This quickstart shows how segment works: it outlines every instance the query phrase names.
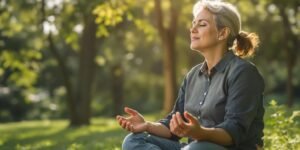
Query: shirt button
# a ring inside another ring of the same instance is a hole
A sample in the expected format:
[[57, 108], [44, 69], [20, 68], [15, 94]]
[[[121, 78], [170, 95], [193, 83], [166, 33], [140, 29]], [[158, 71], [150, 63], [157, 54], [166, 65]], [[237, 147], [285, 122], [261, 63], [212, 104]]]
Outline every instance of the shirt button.
[[199, 119], [200, 119], [200, 116], [196, 117]]
[[201, 101], [200, 104], [201, 106], [203, 103], [203, 101]]
[[204, 96], [206, 96], [207, 92], [206, 93], [205, 91]]

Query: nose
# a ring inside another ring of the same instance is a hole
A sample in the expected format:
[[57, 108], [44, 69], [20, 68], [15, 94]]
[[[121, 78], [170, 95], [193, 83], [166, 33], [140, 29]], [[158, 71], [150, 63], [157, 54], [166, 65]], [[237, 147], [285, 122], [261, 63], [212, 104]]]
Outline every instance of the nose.
[[193, 24], [190, 28], [190, 33], [196, 33], [197, 31], [195, 26]]

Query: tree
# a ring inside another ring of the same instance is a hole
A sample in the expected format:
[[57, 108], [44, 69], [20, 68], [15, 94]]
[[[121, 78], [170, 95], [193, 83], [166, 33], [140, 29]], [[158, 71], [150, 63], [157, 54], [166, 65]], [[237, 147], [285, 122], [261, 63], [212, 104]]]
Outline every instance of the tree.
[[[261, 1], [255, 5], [264, 5], [265, 11], [264, 13], [268, 15], [268, 19], [264, 22], [270, 24], [270, 21], [272, 21], [273, 27], [269, 31], [264, 30], [264, 25], [260, 26], [262, 34], [262, 36], [265, 36], [264, 46], [270, 53], [265, 53], [265, 57], [269, 57], [272, 59], [277, 58], [284, 61], [287, 69], [285, 82], [286, 88], [285, 86], [287, 98], [286, 103], [288, 107], [292, 106], [294, 102], [293, 94], [294, 88], [294, 82], [293, 84], [294, 76], [294, 72], [297, 60], [299, 54], [299, 50], [296, 50], [300, 47], [299, 42], [299, 31], [296, 30], [300, 28], [298, 23], [292, 20], [296, 20], [297, 16], [299, 16], [299, 10], [298, 8], [300, 4], [298, 1], [293, 0], [288, 2], [287, 1], [269, 0], [265, 2]], [[273, 43], [267, 46], [267, 41]], [[274, 49], [277, 50], [274, 54]], [[279, 83], [277, 86], [281, 86]]]
[[[286, 58], [287, 74], [286, 91], [287, 95], [287, 99], [286, 103], [288, 107], [292, 106], [294, 102], [293, 93], [293, 77], [294, 79], [293, 71], [296, 65], [297, 60], [297, 56], [299, 52], [300, 43], [299, 42], [299, 34], [298, 34], [294, 31], [293, 30], [294, 27], [299, 29], [299, 24], [290, 22], [290, 18], [296, 19], [299, 14], [299, 10], [300, 2], [295, 0], [293, 1], [286, 2], [280, 1], [275, 1], [275, 5], [277, 5], [282, 21], [282, 26], [284, 30], [284, 38], [283, 38], [285, 45]], [[288, 15], [288, 11], [292, 11], [294, 13], [289, 15]]]
[[[163, 112], [166, 113], [171, 111], [172, 110], [177, 93], [176, 94], [177, 89], [176, 82], [176, 72], [175, 68], [176, 64], [175, 57], [176, 57], [175, 52], [175, 45], [177, 28], [178, 18], [180, 11], [180, 6], [179, 2], [175, 2], [171, 0], [169, 1], [168, 2], [170, 6], [168, 12], [171, 15], [167, 16], [171, 19], [164, 19], [167, 17], [163, 12], [161, 5], [162, 1], [160, 0], [155, 0], [155, 4], [156, 24], [157, 22], [156, 27], [158, 31], [163, 49], [163, 58], [164, 68], [163, 66], [164, 80], [165, 83], [164, 88], [164, 99]], [[167, 25], [168, 26], [164, 26], [164, 20], [168, 20]]]
[[[47, 37], [50, 50], [57, 61], [60, 68], [66, 90], [70, 121], [70, 126], [77, 126], [90, 124], [91, 110], [91, 100], [93, 97], [92, 93], [96, 68], [96, 63], [97, 49], [99, 49], [109, 34], [110, 29], [122, 21], [122, 17], [128, 8], [126, 5], [126, 1], [100, 1], [88, 2], [80, 1], [76, 3], [65, 2], [61, 4], [62, 8], [58, 10], [55, 7], [48, 10], [48, 13], [54, 13], [56, 20], [60, 20], [52, 23], [58, 28], [58, 33], [56, 37], [53, 36], [52, 32], [48, 33]], [[63, 39], [62, 44], [67, 45], [75, 52], [78, 68], [72, 71], [77, 75], [73, 81], [71, 80], [74, 75], [70, 74], [69, 68], [66, 60], [59, 51], [64, 51], [53, 44], [58, 45], [60, 37]], [[43, 23], [45, 21], [47, 9], [45, 9], [46, 0], [42, 1]], [[72, 33], [73, 31], [74, 25], [83, 27], [81, 31], [79, 31], [79, 36]], [[112, 90], [116, 90], [118, 95], [120, 91], [117, 84], [122, 83], [122, 79], [120, 82], [117, 78]], [[76, 39], [68, 42], [69, 37], [74, 37]], [[120, 100], [121, 96], [116, 96], [116, 99]], [[119, 11], [112, 11], [117, 7]], [[113, 67], [113, 71], [114, 73], [117, 67]], [[95, 9], [96, 4], [100, 5]], [[66, 24], [70, 26], [63, 26]], [[115, 7], [113, 3], [115, 3]]]
[[[60, 4], [54, 7], [47, 7], [47, 1], [43, 0], [41, 1], [42, 23], [49, 22], [54, 26], [58, 33], [54, 35], [53, 31], [47, 32], [47, 38], [49, 49], [58, 63], [58, 67], [60, 68], [63, 80], [63, 84], [66, 89], [67, 101], [69, 111], [70, 123], [71, 126], [75, 126], [86, 125], [90, 123], [91, 110], [90, 107], [92, 95], [91, 96], [92, 85], [94, 80], [95, 66], [95, 58], [97, 50], [97, 40], [101, 42], [103, 39], [96, 37], [97, 26], [95, 22], [95, 16], [92, 14], [93, 6], [97, 3], [102, 1], [96, 1], [92, 3], [87, 3], [80, 1], [77, 3], [69, 3], [65, 2]], [[57, 41], [62, 38], [62, 44], [67, 45], [65, 40], [69, 39], [68, 36], [74, 36], [72, 32], [75, 24], [82, 27], [82, 31], [78, 31], [80, 35], [68, 44], [70, 44], [70, 49], [74, 48], [79, 50], [74, 50], [77, 56], [78, 67], [76, 73], [77, 77], [72, 83], [71, 78], [70, 70], [66, 63], [68, 63], [60, 51], [64, 51], [57, 46], [61, 41]], [[54, 15], [56, 22], [45, 19]], [[68, 24], [70, 26], [64, 26], [64, 24]], [[73, 42], [78, 42], [78, 44], [71, 43]]]

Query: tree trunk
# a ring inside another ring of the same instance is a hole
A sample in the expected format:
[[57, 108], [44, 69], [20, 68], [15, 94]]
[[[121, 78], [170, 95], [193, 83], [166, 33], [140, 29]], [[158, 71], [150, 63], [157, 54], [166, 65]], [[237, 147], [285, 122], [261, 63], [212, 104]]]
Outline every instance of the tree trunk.
[[[287, 41], [283, 42], [287, 44], [285, 46], [286, 48], [287, 74], [286, 91], [287, 95], [287, 99], [286, 103], [288, 107], [292, 107], [293, 103], [294, 103], [293, 94], [293, 89], [294, 91], [293, 84], [293, 72], [297, 58], [297, 54], [298, 52], [297, 48], [299, 47], [298, 39], [297, 35], [294, 34], [292, 30], [291, 31], [292, 26], [288, 19], [288, 16], [285, 11], [285, 6], [281, 5], [279, 5], [279, 12], [282, 19], [282, 21], [284, 29], [285, 40]], [[297, 11], [296, 9], [295, 12]]]
[[165, 86], [164, 87], [164, 96], [163, 113], [166, 113], [171, 111], [172, 110], [177, 93], [176, 92], [176, 76], [175, 65], [176, 67], [175, 60], [175, 44], [177, 28], [178, 10], [180, 10], [173, 5], [175, 5], [171, 0], [170, 3], [171, 4], [170, 11], [170, 22], [168, 23], [168, 27], [163, 27], [163, 22], [164, 18], [161, 6], [161, 1], [159, 0], [155, 0], [155, 7], [157, 26], [156, 25], [160, 37], [164, 52], [163, 53], [163, 59], [164, 67], [163, 69]]
[[114, 109], [113, 114], [114, 116], [118, 115], [122, 113], [123, 99], [123, 90], [124, 76], [123, 69], [121, 64], [116, 64], [116, 65], [112, 67], [111, 71], [112, 83], [112, 95], [114, 103], [113, 106]]
[[73, 101], [73, 95], [71, 82], [69, 77], [68, 70], [65, 64], [65, 62], [58, 52], [58, 51], [55, 46], [54, 43], [51, 32], [48, 36], [48, 41], [50, 49], [51, 52], [58, 63], [59, 69], [60, 69], [63, 81], [63, 83], [66, 89], [66, 96], [68, 107], [70, 114], [74, 113], [75, 109]]
[[79, 66], [78, 73], [79, 75], [77, 81], [77, 85], [74, 99], [73, 100], [71, 105], [75, 106], [75, 111], [70, 113], [70, 118], [71, 120], [70, 125], [73, 126], [77, 126], [86, 125], [90, 124], [90, 120], [91, 112], [90, 107], [91, 101], [92, 95], [91, 97], [91, 92], [92, 84], [94, 79], [95, 67], [96, 67], [94, 62], [96, 54], [96, 29], [97, 27], [94, 21], [95, 18], [91, 15], [87, 16], [84, 22], [84, 28], [81, 39], [80, 43], [79, 62]]
[[[289, 59], [288, 58], [287, 66], [287, 82], [286, 87], [287, 97], [287, 101], [286, 103], [288, 107], [292, 107], [293, 105], [293, 82], [292, 84], [293, 76], [293, 65]], [[291, 57], [287, 57], [289, 58]]]
[[176, 92], [176, 83], [175, 60], [175, 54], [174, 41], [168, 41], [163, 44], [164, 48], [164, 72], [163, 70], [164, 74], [165, 84], [164, 89], [165, 93], [164, 98], [164, 103], [163, 112], [166, 113], [170, 112], [172, 110], [177, 93]]
[[[71, 82], [69, 76], [68, 69], [63, 58], [62, 57], [59, 53], [59, 51], [55, 46], [54, 40], [53, 39], [51, 31], [47, 37], [47, 41], [49, 45], [49, 49], [52, 54], [53, 55], [55, 60], [58, 62], [59, 70], [60, 70], [64, 86], [65, 86], [66, 90], [66, 96], [68, 107], [70, 114], [74, 114], [75, 110], [75, 106], [73, 102], [73, 94]], [[43, 23], [46, 19], [45, 4], [45, 0], [42, 0], [41, 3], [41, 26], [43, 32]]]

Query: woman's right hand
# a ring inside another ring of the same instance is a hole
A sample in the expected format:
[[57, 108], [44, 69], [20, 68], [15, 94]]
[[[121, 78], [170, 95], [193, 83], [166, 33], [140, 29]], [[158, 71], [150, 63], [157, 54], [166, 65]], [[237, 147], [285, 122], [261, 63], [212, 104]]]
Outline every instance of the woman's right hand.
[[124, 111], [129, 115], [128, 117], [120, 116], [121, 115], [116, 116], [116, 118], [120, 126], [124, 129], [130, 132], [136, 133], [141, 132], [143, 132], [147, 130], [147, 123], [144, 119], [144, 118], [140, 113], [133, 109], [126, 107], [125, 106]]

